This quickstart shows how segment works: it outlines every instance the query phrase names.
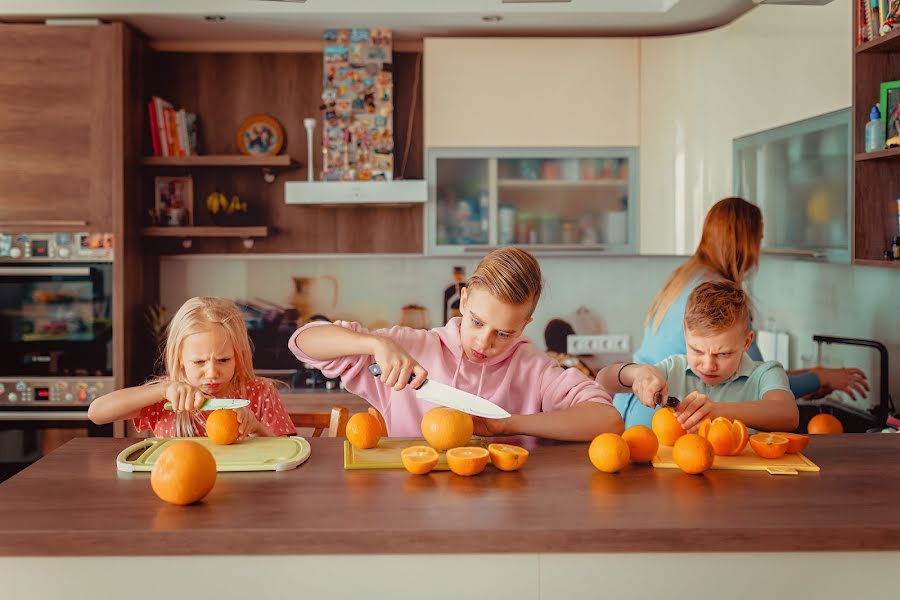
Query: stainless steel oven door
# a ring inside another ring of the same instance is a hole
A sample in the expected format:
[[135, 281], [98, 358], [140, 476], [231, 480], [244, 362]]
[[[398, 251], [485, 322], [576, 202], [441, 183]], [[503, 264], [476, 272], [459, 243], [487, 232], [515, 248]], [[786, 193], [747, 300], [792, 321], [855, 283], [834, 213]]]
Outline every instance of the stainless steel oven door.
[[0, 375], [11, 377], [106, 377], [112, 375], [112, 338], [111, 311], [112, 265], [99, 263], [83, 264], [0, 264]]

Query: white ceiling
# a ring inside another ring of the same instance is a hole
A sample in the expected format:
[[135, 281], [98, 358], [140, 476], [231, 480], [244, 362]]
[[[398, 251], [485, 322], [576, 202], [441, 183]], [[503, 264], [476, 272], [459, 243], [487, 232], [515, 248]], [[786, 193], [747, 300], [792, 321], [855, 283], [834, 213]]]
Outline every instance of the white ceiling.
[[[141, 30], [153, 41], [285, 41], [320, 40], [322, 29], [341, 27], [382, 27], [392, 29], [397, 39], [416, 39], [426, 36], [559, 35], [661, 35], [703, 30], [724, 25], [756, 6], [755, 0], [519, 0], [515, 3], [502, 0], [308, 0], [301, 2], [278, 0], [221, 0], [216, 2], [191, 0], [159, 0], [152, 2], [141, 0], [0, 0], [0, 21], [29, 21], [52, 17], [95, 17], [107, 20], [122, 20]], [[226, 18], [221, 22], [207, 22], [206, 15], [220, 15]], [[482, 18], [489, 15], [502, 16], [500, 22], [485, 22]]]

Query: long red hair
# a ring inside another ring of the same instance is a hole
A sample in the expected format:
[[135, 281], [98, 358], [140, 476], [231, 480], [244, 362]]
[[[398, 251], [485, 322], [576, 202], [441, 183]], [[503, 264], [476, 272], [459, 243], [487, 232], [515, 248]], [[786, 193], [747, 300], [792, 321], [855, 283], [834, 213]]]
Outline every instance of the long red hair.
[[719, 201], [711, 207], [705, 218], [700, 242], [695, 252], [685, 263], [674, 270], [657, 296], [645, 320], [645, 325], [652, 321], [654, 330], [658, 328], [667, 310], [688, 284], [701, 275], [708, 274], [714, 278], [722, 278], [741, 286], [746, 275], [758, 264], [763, 230], [762, 214], [758, 207], [739, 197], [728, 197]]

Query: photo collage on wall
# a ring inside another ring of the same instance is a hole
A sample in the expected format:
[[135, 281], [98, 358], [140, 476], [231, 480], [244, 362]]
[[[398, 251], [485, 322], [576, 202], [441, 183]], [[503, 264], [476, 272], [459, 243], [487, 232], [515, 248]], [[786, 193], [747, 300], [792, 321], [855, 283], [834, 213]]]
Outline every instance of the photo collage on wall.
[[392, 39], [390, 29], [340, 29], [324, 31], [323, 107], [324, 111], [323, 160], [323, 180], [330, 181], [373, 180], [391, 180], [393, 176], [393, 112]]

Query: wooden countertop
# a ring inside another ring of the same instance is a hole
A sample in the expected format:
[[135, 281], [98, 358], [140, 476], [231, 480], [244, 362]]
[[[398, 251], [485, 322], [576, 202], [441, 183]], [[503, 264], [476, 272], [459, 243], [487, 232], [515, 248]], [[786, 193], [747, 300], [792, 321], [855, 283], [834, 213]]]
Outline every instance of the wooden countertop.
[[900, 520], [896, 519], [900, 490], [900, 435], [874, 434], [813, 437], [806, 453], [823, 471], [778, 477], [761, 472], [713, 471], [694, 477], [676, 471], [633, 466], [614, 476], [597, 472], [588, 461], [586, 444], [537, 443], [531, 439], [519, 440], [532, 448], [531, 460], [520, 473], [503, 473], [488, 467], [481, 475], [465, 479], [444, 471], [420, 477], [401, 471], [343, 471], [341, 439], [313, 439], [310, 461], [295, 470], [281, 473], [224, 473], [204, 503], [186, 507], [170, 506], [155, 498], [146, 473], [124, 474], [115, 469], [115, 455], [131, 442], [125, 439], [77, 438], [0, 485], [0, 555], [195, 555], [272, 554], [525, 553], [711, 551], [831, 551], [900, 549]]

